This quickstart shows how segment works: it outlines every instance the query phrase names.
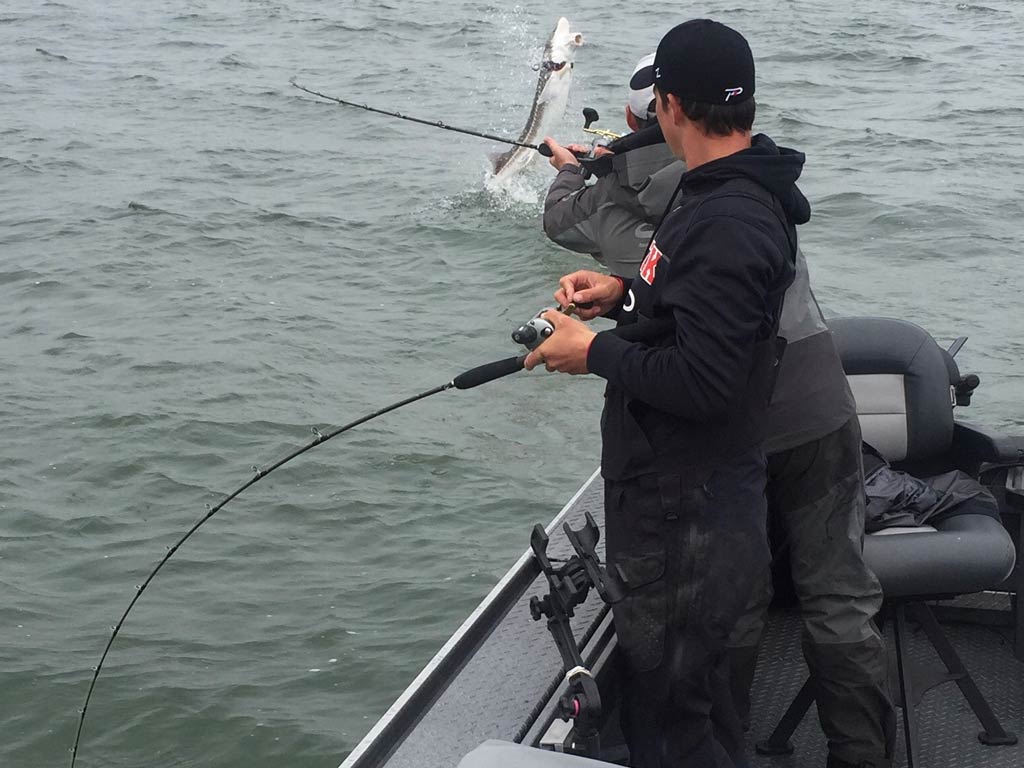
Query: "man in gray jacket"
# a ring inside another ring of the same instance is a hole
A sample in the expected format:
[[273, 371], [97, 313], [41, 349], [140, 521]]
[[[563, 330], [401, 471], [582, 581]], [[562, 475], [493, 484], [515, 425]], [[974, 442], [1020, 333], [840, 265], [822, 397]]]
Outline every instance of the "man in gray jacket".
[[[590, 186], [586, 185], [582, 167], [576, 162], [557, 162], [554, 156], [550, 161], [558, 172], [545, 198], [543, 222], [545, 234], [554, 242], [570, 250], [590, 254], [614, 275], [628, 277], [634, 274], [642, 261], [645, 250], [670, 196], [685, 169], [663, 142], [612, 157], [612, 171]], [[655, 124], [653, 85], [631, 89], [625, 111], [627, 125], [634, 132]], [[639, 60], [634, 72], [634, 79], [653, 68], [654, 53]], [[586, 148], [571, 144], [567, 149], [579, 151]]]
[[[886, 690], [884, 642], [871, 621], [883, 602], [879, 583], [863, 562], [862, 547], [866, 519], [860, 431], [855, 405], [835, 344], [811, 291], [806, 261], [798, 248], [795, 280], [785, 294], [779, 334], [788, 341], [768, 415], [764, 452], [768, 457], [768, 504], [770, 524], [782, 552], [788, 553], [794, 586], [804, 616], [803, 651], [811, 673], [820, 721], [829, 743], [829, 768], [881, 768], [891, 766], [895, 735], [895, 714]], [[631, 277], [640, 263], [652, 233], [675, 191], [684, 168], [661, 144], [615, 156], [612, 173], [586, 188], [573, 152], [548, 139], [554, 153], [550, 163], [560, 170], [545, 203], [545, 232], [567, 248], [591, 253], [615, 275]], [[744, 719], [749, 715], [749, 695], [772, 585], [766, 572], [760, 589], [754, 592], [730, 639], [730, 670], [734, 701]], [[631, 78], [631, 96], [644, 85], [644, 59]]]

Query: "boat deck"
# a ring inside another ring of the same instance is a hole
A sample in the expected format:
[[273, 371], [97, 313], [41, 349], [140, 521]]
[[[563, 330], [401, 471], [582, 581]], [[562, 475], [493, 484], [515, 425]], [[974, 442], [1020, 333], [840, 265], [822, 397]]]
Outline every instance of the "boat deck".
[[[341, 768], [384, 766], [391, 768], [454, 768], [465, 754], [487, 739], [533, 743], [550, 717], [549, 701], [561, 682], [561, 660], [544, 623], [530, 620], [529, 596], [547, 593], [546, 580], [533, 575], [531, 558], [522, 558], [508, 576], [519, 572], [525, 588], [499, 594], [500, 584], [484, 603], [505, 600], [504, 615], [487, 637], [469, 649], [458, 649], [450, 642], [410, 688], [430, 686], [431, 670], [454, 660], [458, 674], [447, 674], [429, 708], [414, 712], [400, 700], [345, 762]], [[946, 683], [926, 693], [918, 709], [920, 721], [920, 751], [917, 765], [932, 768], [1021, 768], [1024, 764], [1024, 738], [1015, 746], [985, 747], [977, 738], [980, 726], [954, 682]], [[946, 623], [944, 629], [1005, 729], [1024, 737], [1024, 663], [1014, 660], [1008, 628]], [[795, 614], [772, 613], [752, 694], [752, 741], [767, 736], [804, 681], [807, 673], [800, 654], [800, 619]], [[819, 768], [825, 764], [826, 743], [812, 708], [794, 734], [792, 755], [766, 758], [749, 749], [751, 765], [762, 768]], [[562, 520], [579, 529], [586, 511], [603, 523], [601, 478], [594, 476], [549, 527], [551, 556], [563, 556], [571, 551], [561, 532]], [[607, 629], [607, 610], [596, 594], [592, 594], [576, 615], [574, 631], [586, 661], [590, 664]], [[926, 637], [910, 623], [910, 656], [923, 661], [936, 658]], [[1010, 607], [1005, 595], [983, 595], [967, 599], [997, 602], [996, 608]], [[907, 765], [901, 730], [896, 765]], [[473, 624], [470, 618], [453, 641]]]
[[[918, 707], [920, 748], [916, 765], [926, 768], [1021, 768], [1024, 764], [1024, 663], [1014, 659], [1009, 628], [943, 623], [943, 629], [1005, 730], [1015, 733], [1022, 738], [1016, 746], [985, 746], [977, 739], [981, 726], [954, 682], [944, 683], [925, 693]], [[758, 671], [752, 693], [752, 731], [750, 742], [767, 737], [805, 680], [807, 671], [800, 654], [800, 618], [794, 614], [773, 614], [759, 658]], [[825, 764], [826, 744], [813, 706], [792, 737], [794, 753], [788, 756], [766, 757], [755, 754], [752, 742], [748, 753], [753, 768], [820, 768]], [[940, 663], [924, 633], [910, 623], [910, 652], [914, 661], [929, 664]], [[981, 601], [1000, 603], [1009, 611], [1009, 600], [1004, 596], [982, 595], [971, 601], [976, 608]], [[900, 720], [896, 766], [907, 766]], [[886, 637], [891, 647], [891, 631]]]
[[[562, 661], [545, 623], [532, 621], [529, 608], [530, 596], [547, 594], [547, 581], [534, 566], [527, 588], [507, 598], [507, 613], [487, 638], [473, 650], [462, 653], [442, 650], [410, 688], [431, 686], [431, 669], [456, 654], [465, 657], [454, 661], [463, 666], [420, 718], [399, 700], [343, 764], [341, 768], [368, 768], [375, 765], [390, 768], [454, 768], [463, 756], [487, 739], [519, 741], [539, 715], [539, 709], [562, 678]], [[583, 526], [585, 512], [590, 512], [600, 526], [603, 522], [603, 486], [596, 472], [548, 527], [550, 539], [548, 550], [550, 557], [567, 557], [573, 553], [560, 525], [567, 521], [574, 529]], [[592, 594], [578, 609], [572, 626], [578, 642], [591, 633], [607, 608], [596, 594]], [[497, 586], [483, 603], [501, 601]], [[512, 576], [525, 560], [532, 566], [532, 555], [516, 564], [506, 579]], [[472, 620], [467, 620], [455, 637], [469, 630]], [[522, 541], [527, 544], [530, 531], [525, 528]]]

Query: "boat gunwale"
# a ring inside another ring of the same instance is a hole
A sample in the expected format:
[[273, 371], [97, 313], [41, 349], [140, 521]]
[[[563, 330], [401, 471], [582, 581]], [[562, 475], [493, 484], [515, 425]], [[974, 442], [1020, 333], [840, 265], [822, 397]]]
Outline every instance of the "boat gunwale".
[[[495, 585], [343, 761], [338, 768], [366, 768], [382, 765], [401, 744], [433, 703], [444, 691], [476, 650], [488, 637], [541, 572], [531, 549], [527, 549]], [[601, 471], [597, 468], [545, 528], [549, 536], [557, 529], [579, 499], [593, 483]]]

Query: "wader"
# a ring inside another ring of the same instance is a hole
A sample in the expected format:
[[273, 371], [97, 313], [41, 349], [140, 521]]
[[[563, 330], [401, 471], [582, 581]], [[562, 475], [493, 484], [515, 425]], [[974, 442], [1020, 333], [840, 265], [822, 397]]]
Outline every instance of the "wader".
[[[883, 601], [879, 582], [867, 568], [862, 557], [865, 503], [860, 447], [862, 438], [856, 416], [839, 429], [819, 439], [768, 457], [768, 507], [773, 539], [783, 543], [778, 555], [789, 559], [792, 579], [804, 623], [802, 646], [811, 674], [820, 722], [829, 744], [830, 765], [888, 766], [894, 750], [895, 714], [885, 689], [886, 671], [883, 641], [872, 621]], [[729, 642], [733, 693], [741, 719], [749, 720], [749, 694], [766, 611], [772, 596], [771, 577], [765, 570]]]
[[622, 726], [630, 751], [632, 768], [728, 768], [745, 765], [742, 727], [729, 690], [726, 648], [729, 635], [762, 573], [768, 568], [770, 557], [765, 528], [765, 461], [758, 448], [713, 469], [686, 470], [687, 474], [649, 474], [628, 480], [604, 482], [608, 560], [620, 566], [627, 582], [627, 597], [612, 609], [622, 659]]
[[[777, 334], [783, 295], [795, 275], [796, 225], [809, 217], [809, 206], [795, 185], [804, 158], [758, 135], [749, 150], [692, 169], [680, 179], [680, 205], [666, 215], [638, 273], [627, 285], [615, 335], [600, 332], [589, 346], [588, 370], [609, 380], [602, 417], [602, 474], [605, 479], [606, 548], [610, 569], [625, 576], [627, 595], [611, 608], [622, 660], [622, 723], [633, 768], [731, 768], [744, 765], [742, 728], [728, 687], [727, 646], [731, 632], [771, 559], [766, 528], [766, 464], [761, 445], [781, 351]], [[619, 335], [633, 331], [652, 334], [640, 348]]]

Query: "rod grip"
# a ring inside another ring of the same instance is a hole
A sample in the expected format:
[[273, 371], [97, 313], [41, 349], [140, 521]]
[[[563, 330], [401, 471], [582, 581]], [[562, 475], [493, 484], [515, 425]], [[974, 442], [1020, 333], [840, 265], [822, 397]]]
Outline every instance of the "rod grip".
[[460, 374], [453, 379], [453, 386], [458, 389], [469, 389], [519, 371], [523, 368], [525, 355], [521, 356], [516, 356], [488, 363], [468, 370]]
[[[549, 145], [542, 143], [537, 146], [537, 150], [543, 157], [552, 157], [553, 153]], [[574, 151], [573, 154], [578, 159], [589, 158], [589, 153], [585, 151]]]

